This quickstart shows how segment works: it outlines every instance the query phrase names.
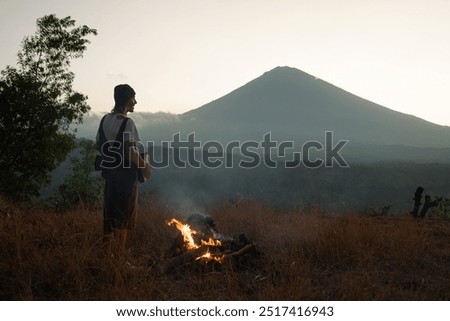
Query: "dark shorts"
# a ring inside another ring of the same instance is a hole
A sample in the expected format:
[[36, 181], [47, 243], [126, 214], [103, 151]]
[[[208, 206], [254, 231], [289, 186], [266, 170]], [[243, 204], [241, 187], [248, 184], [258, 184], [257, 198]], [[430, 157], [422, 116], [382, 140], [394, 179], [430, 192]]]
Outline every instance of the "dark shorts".
[[115, 229], [134, 229], [137, 212], [138, 190], [137, 172], [132, 170], [110, 170], [105, 177], [104, 204], [104, 233], [110, 233]]

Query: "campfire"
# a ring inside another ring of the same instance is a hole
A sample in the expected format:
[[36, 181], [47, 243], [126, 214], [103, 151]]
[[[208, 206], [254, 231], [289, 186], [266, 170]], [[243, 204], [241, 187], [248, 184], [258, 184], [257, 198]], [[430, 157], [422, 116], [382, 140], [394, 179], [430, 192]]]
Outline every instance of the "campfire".
[[163, 268], [164, 273], [169, 273], [182, 267], [184, 268], [197, 265], [206, 266], [219, 269], [221, 265], [228, 263], [235, 265], [241, 261], [245, 257], [250, 258], [254, 258], [258, 251], [256, 251], [256, 244], [250, 241], [244, 234], [240, 234], [237, 238], [232, 238], [224, 235], [219, 231], [214, 222], [210, 217], [199, 214], [193, 214], [187, 218], [186, 222], [173, 218], [167, 221], [167, 225], [176, 228], [179, 232], [172, 245], [169, 251], [169, 257]]
[[183, 238], [185, 250], [193, 250], [201, 248], [206, 248], [204, 253], [194, 259], [197, 260], [202, 260], [211, 261], [213, 260], [219, 262], [223, 261], [223, 255], [216, 256], [210, 252], [210, 247], [218, 247], [222, 246], [222, 243], [210, 236], [207, 240], [200, 239], [200, 244], [196, 243], [195, 236], [198, 232], [190, 227], [189, 224], [184, 224], [178, 220], [173, 217], [167, 224], [170, 226], [175, 226], [180, 232]]

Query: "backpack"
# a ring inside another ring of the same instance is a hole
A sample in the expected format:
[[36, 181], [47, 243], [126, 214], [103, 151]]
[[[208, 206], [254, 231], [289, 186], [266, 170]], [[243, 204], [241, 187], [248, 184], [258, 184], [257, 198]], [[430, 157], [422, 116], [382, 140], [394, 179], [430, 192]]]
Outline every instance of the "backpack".
[[123, 157], [125, 156], [124, 149], [123, 134], [127, 123], [130, 118], [125, 118], [122, 123], [118, 133], [114, 142], [111, 144], [107, 141], [103, 129], [103, 123], [106, 116], [104, 116], [101, 121], [99, 127], [99, 144], [98, 148], [101, 154], [96, 156], [94, 166], [96, 171], [102, 171], [102, 176], [105, 177], [108, 171], [113, 170], [129, 169], [132, 167], [127, 157]]

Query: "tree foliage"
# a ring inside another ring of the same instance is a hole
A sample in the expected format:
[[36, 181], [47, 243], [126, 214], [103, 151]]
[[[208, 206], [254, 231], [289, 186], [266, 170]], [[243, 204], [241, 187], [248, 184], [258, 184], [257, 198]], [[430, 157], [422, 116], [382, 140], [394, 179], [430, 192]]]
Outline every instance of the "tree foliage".
[[49, 181], [49, 173], [63, 160], [74, 146], [74, 136], [69, 127], [72, 123], [81, 124], [84, 114], [91, 109], [87, 103], [87, 96], [73, 90], [74, 73], [69, 70], [72, 59], [81, 58], [90, 40], [85, 38], [90, 35], [96, 35], [97, 31], [86, 26], [75, 27], [75, 21], [69, 17], [60, 19], [53, 15], [47, 15], [37, 20], [37, 30], [35, 35], [25, 37], [18, 54], [17, 67], [8, 66], [0, 75], [0, 152], [0, 192], [14, 200], [27, 200], [37, 195], [41, 186]]
[[94, 142], [90, 140], [81, 140], [77, 145], [79, 153], [70, 158], [71, 175], [67, 176], [63, 184], [58, 187], [58, 191], [49, 199], [49, 205], [59, 210], [66, 210], [78, 205], [86, 207], [94, 207], [100, 205], [103, 199], [104, 180], [99, 173], [94, 171], [94, 160], [97, 153]]

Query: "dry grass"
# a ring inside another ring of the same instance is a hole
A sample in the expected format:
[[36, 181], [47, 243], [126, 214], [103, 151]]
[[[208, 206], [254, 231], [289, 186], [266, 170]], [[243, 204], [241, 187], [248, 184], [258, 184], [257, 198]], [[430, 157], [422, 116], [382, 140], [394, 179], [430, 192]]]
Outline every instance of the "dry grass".
[[373, 217], [350, 214], [334, 216], [318, 211], [304, 212], [300, 211], [286, 212], [254, 203], [220, 204], [207, 210], [225, 235], [244, 233], [257, 243], [259, 249], [263, 254], [261, 264], [243, 271], [226, 266], [220, 271], [208, 271], [190, 270], [172, 275], [164, 275], [159, 268], [164, 259], [164, 253], [177, 233], [164, 222], [173, 215], [165, 209], [148, 204], [141, 206], [139, 225], [130, 235], [129, 244], [131, 257], [136, 268], [130, 269], [104, 254], [102, 246], [102, 209], [91, 211], [80, 209], [61, 214], [35, 207], [19, 208], [0, 200], [0, 208], [5, 211], [0, 216], [0, 299], [5, 300], [450, 300], [450, 221], [435, 219], [415, 220], [409, 217]]

